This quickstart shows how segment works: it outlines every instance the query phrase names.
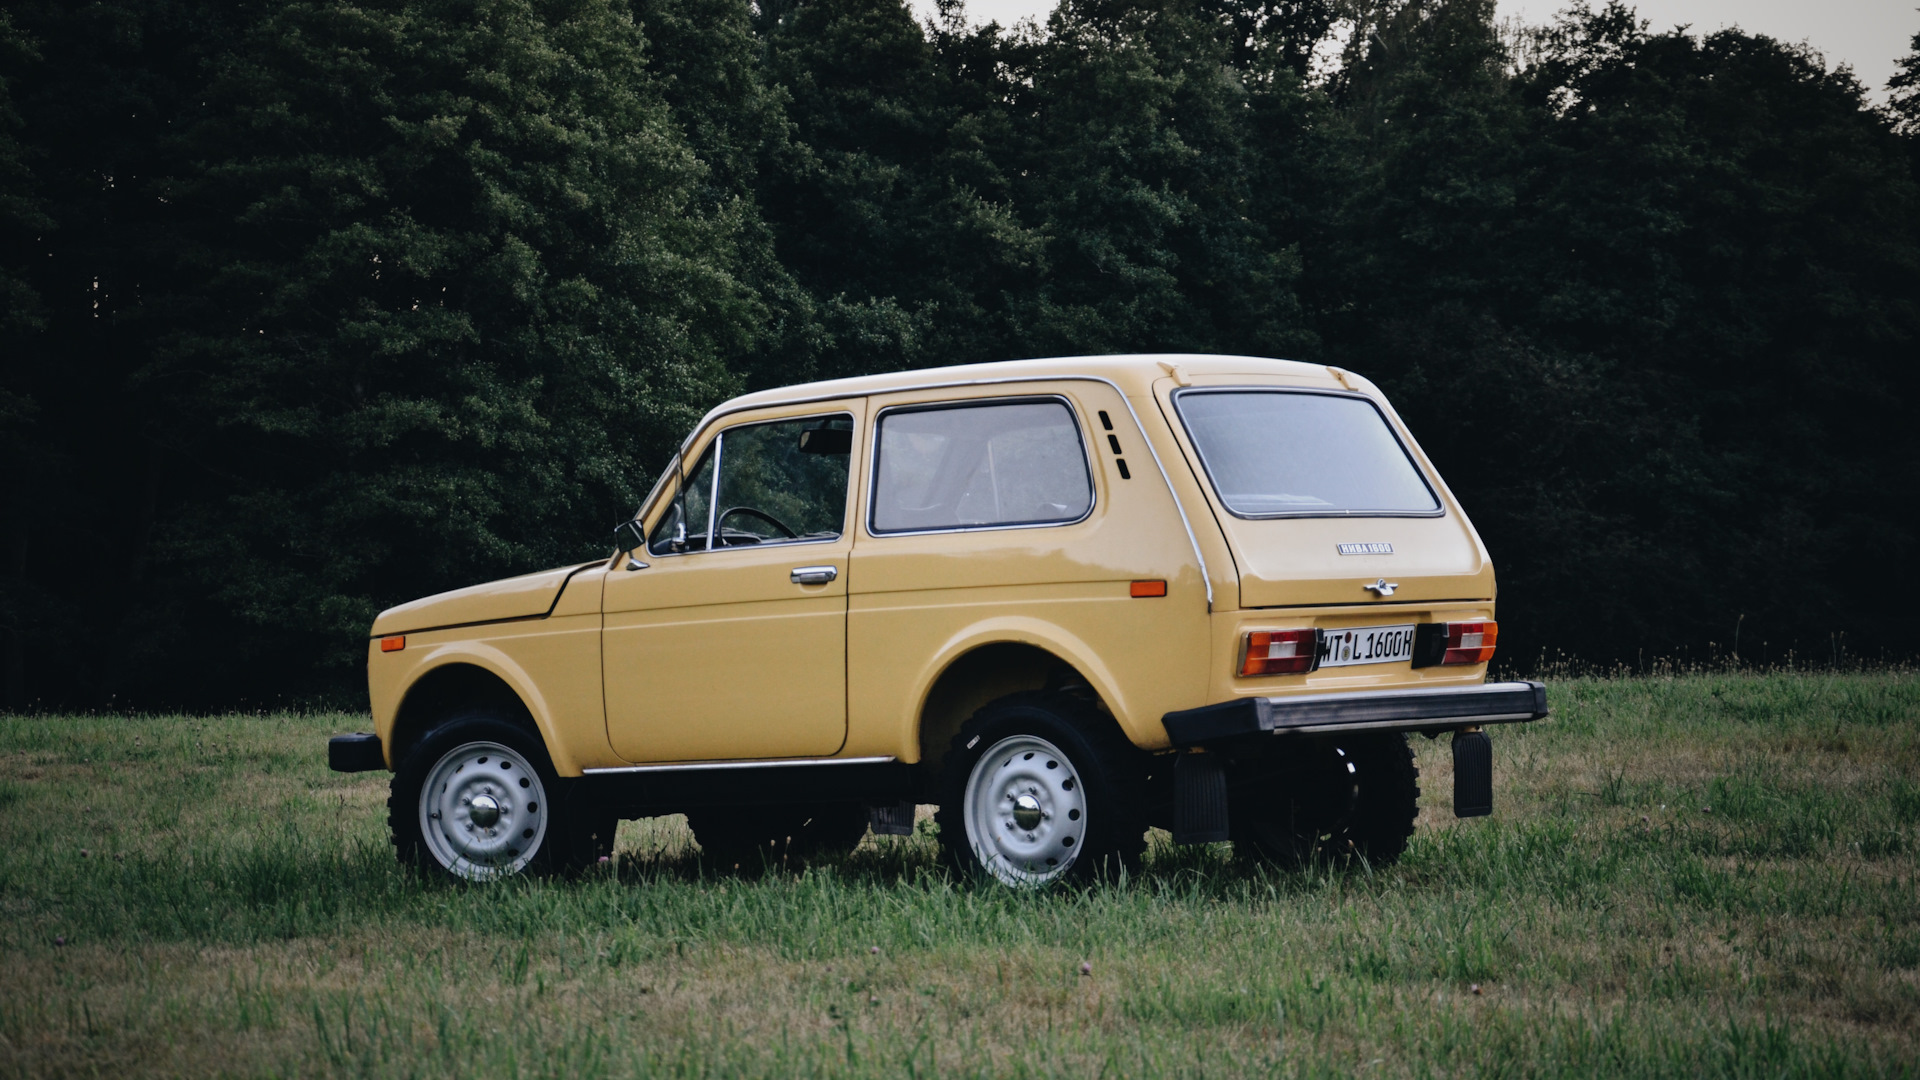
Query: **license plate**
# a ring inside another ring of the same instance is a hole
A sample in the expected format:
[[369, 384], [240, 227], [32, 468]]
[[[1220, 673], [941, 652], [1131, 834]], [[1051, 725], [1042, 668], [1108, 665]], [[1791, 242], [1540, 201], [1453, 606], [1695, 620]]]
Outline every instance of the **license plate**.
[[1413, 624], [1361, 627], [1322, 631], [1322, 654], [1319, 664], [1321, 668], [1411, 660], [1415, 628]]

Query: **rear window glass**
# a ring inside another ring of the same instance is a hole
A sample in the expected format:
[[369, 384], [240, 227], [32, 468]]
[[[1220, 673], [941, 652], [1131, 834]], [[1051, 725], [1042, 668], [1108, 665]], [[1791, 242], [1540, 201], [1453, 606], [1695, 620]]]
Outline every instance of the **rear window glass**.
[[1188, 391], [1177, 396], [1176, 406], [1221, 501], [1237, 516], [1432, 514], [1441, 510], [1438, 501], [1380, 411], [1365, 398], [1311, 393], [1268, 391]]
[[1092, 503], [1092, 480], [1072, 410], [1059, 401], [1022, 401], [895, 411], [883, 415], [879, 421], [871, 527], [876, 533], [1063, 523], [1084, 518]]

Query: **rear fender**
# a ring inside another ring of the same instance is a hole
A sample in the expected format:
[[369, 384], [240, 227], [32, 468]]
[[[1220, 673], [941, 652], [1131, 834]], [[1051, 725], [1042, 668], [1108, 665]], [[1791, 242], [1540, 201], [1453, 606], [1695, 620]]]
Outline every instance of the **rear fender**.
[[913, 729], [902, 733], [901, 745], [917, 752], [921, 745], [920, 725], [924, 721], [930, 699], [943, 675], [967, 655], [988, 646], [1009, 644], [1024, 645], [1046, 652], [1078, 673], [1107, 708], [1131, 742], [1143, 746], [1165, 741], [1157, 718], [1145, 718], [1149, 724], [1143, 729], [1132, 715], [1117, 678], [1094, 649], [1076, 635], [1054, 623], [1023, 616], [1001, 616], [964, 627], [945, 642], [922, 673], [913, 699], [919, 704], [912, 717]]

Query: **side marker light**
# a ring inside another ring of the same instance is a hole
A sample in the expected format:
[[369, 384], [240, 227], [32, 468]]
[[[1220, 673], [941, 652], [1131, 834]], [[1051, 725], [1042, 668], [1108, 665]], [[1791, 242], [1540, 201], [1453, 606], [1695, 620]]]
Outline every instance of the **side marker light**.
[[404, 649], [406, 640], [404, 635], [382, 637], [380, 647], [383, 653], [395, 652]]
[[1130, 596], [1134, 598], [1144, 598], [1165, 597], [1167, 593], [1167, 583], [1163, 580], [1141, 580], [1130, 583]]

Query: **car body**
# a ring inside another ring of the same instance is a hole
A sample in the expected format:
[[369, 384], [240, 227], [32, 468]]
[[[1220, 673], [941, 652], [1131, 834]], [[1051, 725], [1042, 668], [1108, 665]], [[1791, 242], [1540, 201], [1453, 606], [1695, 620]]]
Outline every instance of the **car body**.
[[[757, 807], [786, 807], [781, 822], [822, 808], [863, 808], [859, 823], [894, 831], [915, 803], [973, 800], [950, 774], [958, 736], [993, 703], [1039, 700], [1046, 732], [1082, 731], [1126, 798], [1125, 826], [1167, 824], [1181, 840], [1228, 839], [1237, 790], [1284, 786], [1297, 748], [1410, 731], [1462, 733], [1477, 786], [1487, 724], [1545, 716], [1539, 684], [1484, 685], [1496, 629], [1494, 567], [1466, 514], [1375, 385], [1341, 368], [1251, 357], [1177, 354], [1032, 360], [874, 375], [752, 393], [714, 408], [689, 435], [608, 558], [428, 597], [384, 611], [370, 629], [368, 667], [375, 732], [336, 744], [338, 766], [399, 769], [436, 727], [479, 709], [529, 735], [521, 768], [538, 767], [607, 836], [581, 850], [605, 852], [613, 818], [685, 811], [748, 829]], [[1046, 869], [989, 870], [1010, 883], [1050, 880], [1073, 867]], [[1489, 801], [1476, 786], [1462, 806]]]

